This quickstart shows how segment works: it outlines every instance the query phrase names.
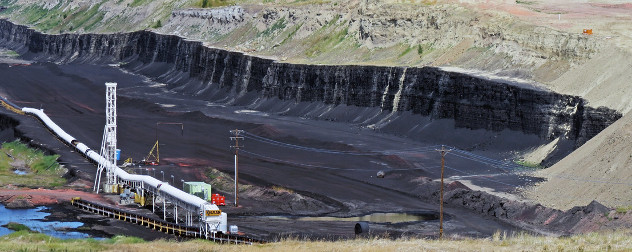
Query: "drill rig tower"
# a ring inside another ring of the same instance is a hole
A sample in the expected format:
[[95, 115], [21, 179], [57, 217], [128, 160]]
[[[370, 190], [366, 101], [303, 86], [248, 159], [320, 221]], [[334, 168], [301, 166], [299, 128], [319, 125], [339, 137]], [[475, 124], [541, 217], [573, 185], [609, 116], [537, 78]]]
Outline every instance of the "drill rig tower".
[[104, 187], [105, 193], [117, 192], [117, 178], [114, 173], [114, 167], [116, 163], [117, 134], [116, 113], [116, 89], [117, 83], [105, 83], [106, 87], [106, 124], [104, 128], [103, 137], [100, 153], [100, 155], [108, 161], [106, 164], [99, 163], [95, 180], [94, 190], [98, 193], [100, 184], [101, 173], [105, 168], [107, 181]]

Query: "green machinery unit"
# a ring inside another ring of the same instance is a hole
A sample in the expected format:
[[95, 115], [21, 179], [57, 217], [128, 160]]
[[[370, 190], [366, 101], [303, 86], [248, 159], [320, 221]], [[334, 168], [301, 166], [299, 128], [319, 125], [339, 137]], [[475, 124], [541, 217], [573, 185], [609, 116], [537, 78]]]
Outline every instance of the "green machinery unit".
[[184, 191], [188, 193], [199, 197], [204, 200], [209, 201], [211, 200], [212, 193], [211, 192], [211, 185], [203, 182], [185, 182], [184, 185]]

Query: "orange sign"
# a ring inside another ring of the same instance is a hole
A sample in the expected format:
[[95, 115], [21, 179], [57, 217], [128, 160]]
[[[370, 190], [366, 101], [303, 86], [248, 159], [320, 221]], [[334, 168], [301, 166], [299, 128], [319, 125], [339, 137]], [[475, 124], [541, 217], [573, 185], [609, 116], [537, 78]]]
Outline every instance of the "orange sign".
[[205, 215], [208, 216], [217, 216], [221, 215], [221, 210], [206, 210]]

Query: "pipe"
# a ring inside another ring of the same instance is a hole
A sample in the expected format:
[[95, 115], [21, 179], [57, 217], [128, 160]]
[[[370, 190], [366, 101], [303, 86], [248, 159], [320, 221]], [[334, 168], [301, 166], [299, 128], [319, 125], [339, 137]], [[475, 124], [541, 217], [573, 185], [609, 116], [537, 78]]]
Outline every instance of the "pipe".
[[[168, 195], [194, 207], [198, 208], [199, 212], [204, 213], [209, 210], [220, 210], [217, 206], [195, 196], [182, 191], [164, 182], [158, 180], [150, 176], [144, 175], [130, 174], [107, 160], [99, 154], [84, 144], [78, 141], [56, 124], [40, 109], [28, 108], [24, 107], [21, 111], [35, 116], [41, 120], [43, 124], [47, 127], [62, 140], [75, 148], [93, 161], [113, 170], [114, 174], [122, 181], [132, 182], [139, 182], [146, 186], [153, 188], [155, 192], [159, 192]], [[204, 216], [203, 223], [220, 228], [221, 216]], [[215, 230], [218, 231], [227, 231], [225, 230]]]

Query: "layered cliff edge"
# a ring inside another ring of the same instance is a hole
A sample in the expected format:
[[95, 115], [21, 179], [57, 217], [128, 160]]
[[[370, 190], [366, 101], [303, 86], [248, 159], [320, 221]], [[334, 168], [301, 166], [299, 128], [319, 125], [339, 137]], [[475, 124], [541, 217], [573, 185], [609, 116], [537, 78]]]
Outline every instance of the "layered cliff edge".
[[[16, 0], [0, 2], [3, 7], [0, 16], [50, 34], [77, 33], [111, 33], [150, 29], [163, 34], [171, 34], [207, 43], [213, 47], [276, 59], [282, 62], [304, 64], [408, 66], [451, 66], [482, 71], [487, 73], [536, 81], [559, 93], [581, 96], [593, 107], [605, 106], [625, 114], [632, 109], [632, 85], [624, 85], [632, 76], [629, 67], [632, 62], [632, 46], [629, 28], [632, 23], [632, 6], [616, 0], [598, 0], [579, 3], [573, 0], [517, 1], [494, 0], [484, 1], [430, 0], [353, 0], [349, 1], [287, 0], [237, 0], [207, 1], [207, 6], [201, 6], [199, 0], [158, 0], [152, 1], [122, 0], [118, 1], [88, 0], [63, 1], [57, 0]], [[593, 28], [594, 35], [582, 34], [584, 28]]]
[[[536, 136], [544, 142], [559, 138], [571, 141], [576, 148], [621, 117], [620, 113], [604, 107], [592, 108], [580, 97], [558, 94], [530, 84], [474, 76], [433, 67], [392, 67], [348, 65], [338, 66], [292, 64], [209, 47], [200, 42], [190, 41], [174, 35], [165, 35], [147, 31], [111, 34], [71, 34], [49, 35], [4, 20], [0, 22], [0, 40], [28, 58], [61, 62], [115, 63], [124, 62], [122, 67], [147, 76], [159, 82], [166, 83], [171, 90], [215, 102], [233, 105], [242, 105], [261, 110], [289, 115], [348, 122], [371, 128], [413, 137], [420, 132], [419, 126], [443, 119], [453, 120], [454, 128], [481, 129], [494, 132], [509, 131]], [[413, 120], [398, 124], [397, 116], [410, 115]], [[346, 113], [336, 113], [336, 108], [342, 108]], [[317, 104], [310, 107], [305, 104]]]

